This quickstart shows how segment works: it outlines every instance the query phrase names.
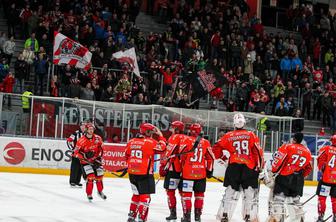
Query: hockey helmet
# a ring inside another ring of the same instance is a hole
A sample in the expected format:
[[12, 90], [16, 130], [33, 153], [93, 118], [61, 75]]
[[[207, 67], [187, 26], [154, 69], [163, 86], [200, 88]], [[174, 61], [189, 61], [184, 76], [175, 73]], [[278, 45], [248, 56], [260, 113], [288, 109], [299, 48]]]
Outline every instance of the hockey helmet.
[[181, 132], [185, 131], [184, 130], [184, 126], [185, 127], [184, 123], [180, 121], [175, 121], [171, 123], [171, 127], [175, 129], [177, 129]]
[[330, 138], [330, 140], [332, 145], [335, 146], [336, 146], [336, 134], [334, 135]]
[[144, 134], [148, 131], [153, 131], [155, 128], [155, 126], [149, 123], [142, 123], [140, 126], [140, 133], [143, 134]]
[[193, 123], [189, 128], [191, 136], [192, 135], [198, 135], [200, 134], [202, 130], [202, 126], [201, 125], [197, 123]]
[[234, 115], [233, 120], [233, 126], [238, 129], [240, 129], [244, 127], [246, 123], [246, 120], [243, 114], [242, 113], [238, 113]]

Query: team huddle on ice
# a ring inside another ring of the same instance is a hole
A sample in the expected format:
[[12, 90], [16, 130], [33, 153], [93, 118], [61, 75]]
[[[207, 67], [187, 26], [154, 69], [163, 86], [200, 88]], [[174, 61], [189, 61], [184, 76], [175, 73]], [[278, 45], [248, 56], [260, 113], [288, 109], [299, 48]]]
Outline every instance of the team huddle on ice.
[[[227, 165], [224, 181], [225, 192], [214, 221], [230, 222], [241, 193], [243, 201], [242, 217], [243, 221], [258, 222], [259, 193], [260, 181], [270, 188], [269, 207], [268, 211], [269, 215], [267, 222], [281, 222], [288, 221], [293, 222], [312, 221], [304, 218], [304, 210], [300, 198], [303, 194], [304, 178], [310, 174], [312, 170], [311, 162], [312, 158], [309, 149], [302, 145], [303, 133], [297, 133], [292, 137], [292, 142], [281, 146], [273, 155], [271, 162], [265, 164], [263, 148], [259, 143], [259, 138], [252, 132], [244, 129], [246, 122], [245, 117], [239, 113], [234, 115], [233, 122], [234, 130], [227, 133], [212, 146], [208, 140], [202, 138], [202, 126], [196, 122], [188, 128], [188, 135], [184, 134], [185, 130], [184, 123], [177, 121], [173, 122], [170, 129], [172, 134], [168, 140], [164, 138], [161, 131], [152, 124], [144, 123], [140, 125], [140, 131], [137, 137], [130, 140], [126, 146], [125, 155], [128, 166], [127, 171], [133, 192], [127, 222], [146, 221], [151, 200], [150, 195], [155, 193], [154, 162], [160, 161], [160, 176], [164, 178], [164, 187], [166, 191], [170, 213], [166, 221], [177, 221], [176, 207], [177, 203], [175, 191], [178, 190], [181, 198], [183, 213], [182, 222], [190, 222], [192, 213], [192, 196], [194, 195], [194, 206], [193, 217], [195, 222], [201, 222], [204, 194], [206, 190], [206, 178], [212, 178], [214, 160], [218, 159], [221, 163]], [[91, 202], [93, 187], [95, 181], [100, 198], [106, 199], [103, 189], [102, 140], [98, 135], [94, 134], [95, 129], [93, 123], [85, 123], [84, 128], [84, 136], [80, 137], [74, 146], [73, 156], [79, 159], [86, 182], [86, 191], [87, 197]], [[322, 173], [322, 177], [317, 188], [318, 202], [318, 222], [326, 221], [324, 215], [326, 208], [326, 197], [331, 196], [333, 212], [333, 221], [336, 222], [336, 134], [331, 139], [332, 145], [320, 149], [318, 159], [318, 167]], [[161, 154], [159, 159], [154, 159], [154, 154]]]

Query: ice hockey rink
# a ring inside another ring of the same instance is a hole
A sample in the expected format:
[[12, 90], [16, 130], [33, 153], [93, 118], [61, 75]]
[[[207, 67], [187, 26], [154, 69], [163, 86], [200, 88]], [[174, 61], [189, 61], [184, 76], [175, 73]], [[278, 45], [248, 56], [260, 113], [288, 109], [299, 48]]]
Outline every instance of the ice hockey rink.
[[[112, 178], [104, 178], [104, 184], [105, 186], [104, 191], [108, 198], [105, 202], [95, 194], [92, 204], [87, 201], [84, 188], [70, 188], [68, 181], [68, 176], [29, 174], [5, 173], [0, 173], [0, 221], [7, 222], [126, 222], [130, 199], [132, 194], [128, 179]], [[216, 221], [215, 217], [224, 189], [221, 183], [209, 182], [207, 185], [207, 190], [205, 194], [205, 202], [202, 220], [204, 222]], [[165, 191], [162, 187], [163, 183], [159, 181], [156, 194], [152, 197], [148, 221], [153, 222], [163, 222], [168, 214]], [[260, 191], [260, 221], [265, 222], [267, 215], [267, 201], [269, 192], [268, 188], [262, 185]], [[305, 221], [312, 222], [317, 218], [317, 199], [316, 197], [304, 206], [306, 213]], [[305, 186], [302, 202], [314, 195], [315, 187]], [[240, 214], [241, 204], [241, 199], [235, 211], [234, 222], [242, 221]], [[331, 215], [331, 208], [329, 198], [326, 216]], [[178, 216], [181, 217], [181, 209], [180, 202], [178, 202]]]

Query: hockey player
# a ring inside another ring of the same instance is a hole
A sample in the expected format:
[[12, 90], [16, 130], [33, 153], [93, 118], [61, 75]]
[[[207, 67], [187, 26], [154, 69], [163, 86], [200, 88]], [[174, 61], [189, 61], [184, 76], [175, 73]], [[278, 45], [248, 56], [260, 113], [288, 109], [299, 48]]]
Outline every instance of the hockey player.
[[284, 205], [286, 200], [289, 216], [289, 221], [294, 222], [299, 222], [304, 221], [304, 213], [300, 204], [300, 198], [303, 194], [304, 178], [309, 175], [312, 169], [311, 163], [312, 157], [309, 149], [302, 145], [303, 135], [302, 133], [296, 133], [293, 138], [294, 142], [282, 145], [274, 155], [272, 165], [272, 171], [275, 176], [275, 181], [273, 195], [273, 200], [271, 203], [271, 217], [269, 221], [279, 222], [284, 221], [285, 211]]
[[[166, 146], [166, 141], [161, 132], [158, 128], [153, 125], [149, 123], [142, 123], [140, 126], [140, 135], [137, 137], [130, 140], [127, 144], [125, 152], [126, 160], [128, 164], [128, 168], [129, 178], [133, 192], [132, 201], [131, 200], [128, 222], [134, 222], [138, 212], [140, 217], [139, 222], [147, 221], [147, 217], [149, 208], [150, 200], [150, 194], [155, 193], [155, 183], [153, 174], [154, 160], [154, 154], [161, 153], [165, 152]], [[152, 138], [153, 133], [159, 137], [158, 141]]]
[[333, 217], [333, 222], [336, 222], [336, 165], [336, 135], [332, 135], [331, 140], [332, 145], [323, 147], [319, 150], [319, 154], [317, 160], [319, 169], [322, 173], [322, 177], [319, 182], [317, 190], [318, 200], [318, 212], [319, 216], [317, 222], [321, 222], [324, 221], [324, 215], [326, 208], [326, 200], [328, 196], [330, 196], [332, 205]]
[[102, 147], [103, 143], [101, 137], [95, 134], [94, 135], [95, 126], [91, 123], [87, 123], [85, 126], [84, 136], [81, 137], [78, 141], [73, 155], [80, 160], [81, 165], [82, 163], [83, 172], [86, 176], [86, 192], [88, 200], [91, 202], [93, 198], [92, 194], [94, 183], [95, 181], [98, 190], [98, 194], [104, 201], [107, 197], [103, 192], [103, 174], [104, 172], [101, 161], [102, 161], [103, 149]]
[[183, 122], [179, 121], [175, 121], [171, 123], [170, 131], [171, 129], [172, 134], [168, 140], [167, 145], [167, 149], [163, 157], [169, 158], [169, 159], [160, 162], [160, 170], [159, 172], [161, 177], [165, 177], [164, 184], [164, 188], [166, 189], [166, 193], [168, 198], [168, 204], [170, 211], [170, 215], [165, 219], [168, 221], [175, 220], [177, 219], [176, 210], [176, 200], [175, 191], [178, 187], [180, 179], [181, 167], [179, 158], [177, 157], [170, 158], [172, 154], [173, 155], [178, 153], [180, 148], [180, 144], [182, 140], [187, 136], [183, 134], [185, 126]]
[[[71, 162], [70, 173], [70, 180], [69, 180], [71, 188], [72, 187], [82, 187], [82, 185], [80, 182], [82, 174], [81, 164], [80, 163], [79, 159], [72, 156]], [[80, 125], [80, 129], [75, 131], [68, 139], [67, 137], [67, 145], [70, 150], [74, 151], [75, 148], [78, 140], [83, 136], [85, 128], [85, 122], [81, 122]]]
[[214, 158], [210, 143], [207, 139], [201, 139], [197, 147], [194, 147], [197, 137], [201, 133], [202, 129], [200, 124], [195, 123], [190, 126], [190, 136], [185, 138], [180, 144], [180, 154], [184, 154], [180, 156], [182, 171], [181, 176], [181, 180], [179, 184], [179, 188], [181, 195], [183, 211], [183, 217], [180, 222], [191, 222], [191, 215], [192, 203], [191, 201], [193, 192], [195, 197], [194, 206], [194, 217], [196, 222], [200, 222], [202, 213], [204, 198], [204, 193], [206, 189], [206, 177], [212, 177]]
[[225, 175], [224, 185], [226, 188], [225, 193], [217, 214], [217, 220], [224, 222], [230, 222], [242, 189], [243, 192], [243, 204], [242, 215], [244, 221], [258, 221], [258, 196], [259, 194], [258, 189], [259, 185], [258, 180], [259, 172], [263, 166], [263, 151], [259, 144], [259, 139], [253, 132], [245, 130], [244, 127], [246, 123], [245, 117], [240, 113], [234, 114], [233, 122], [234, 130], [225, 134], [214, 146], [213, 149], [216, 159], [221, 159], [225, 160], [226, 158], [223, 153], [224, 150], [230, 153], [229, 162]]

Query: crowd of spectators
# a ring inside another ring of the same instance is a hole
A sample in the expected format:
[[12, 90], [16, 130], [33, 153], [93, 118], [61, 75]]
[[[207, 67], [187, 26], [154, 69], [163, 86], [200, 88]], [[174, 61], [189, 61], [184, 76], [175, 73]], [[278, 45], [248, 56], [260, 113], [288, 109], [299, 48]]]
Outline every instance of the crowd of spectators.
[[[163, 33], [144, 33], [134, 24], [140, 10], [141, 1], [111, 1], [47, 0], [40, 1], [4, 0], [5, 15], [8, 20], [8, 33], [2, 33], [0, 37], [1, 60], [0, 67], [0, 81], [5, 81], [9, 73], [16, 78], [11, 89], [5, 90], [23, 93], [25, 86], [24, 82], [32, 78], [29, 72], [33, 71], [35, 78], [34, 94], [43, 94], [49, 65], [52, 58], [53, 31], [58, 31], [84, 45], [93, 53], [92, 60], [93, 69], [88, 72], [68, 66], [56, 66], [55, 75], [51, 76], [50, 95], [56, 97], [61, 96], [91, 100], [141, 104], [157, 104], [185, 108], [199, 108], [199, 101], [197, 97], [197, 89], [193, 89], [184, 77], [188, 75], [194, 75], [201, 70], [225, 77], [223, 88], [224, 97], [213, 97], [214, 104], [210, 108], [224, 107], [227, 111], [245, 111], [283, 116], [294, 116], [320, 120], [322, 115], [322, 125], [336, 130], [335, 74], [335, 55], [336, 51], [335, 34], [336, 19], [326, 11], [321, 11], [321, 15], [315, 15], [307, 9], [302, 11], [293, 24], [299, 32], [286, 35], [282, 33], [267, 33], [260, 19], [255, 16], [248, 16], [248, 7], [240, 1], [231, 1], [231, 5], [219, 4], [215, 1], [202, 1], [198, 9], [194, 9], [194, 1], [181, 1], [176, 13], [166, 13], [172, 11], [170, 1], [159, 1], [159, 15], [163, 16], [160, 21], [167, 24], [167, 30]], [[112, 56], [113, 52], [135, 47], [142, 78], [132, 75], [128, 66], [117, 62]], [[25, 48], [13, 66], [15, 72], [10, 72], [10, 63], [15, 46], [14, 38], [25, 39]], [[148, 1], [148, 9], [151, 14], [154, 1]], [[16, 33], [19, 25], [21, 31]]]

